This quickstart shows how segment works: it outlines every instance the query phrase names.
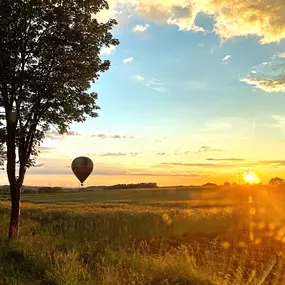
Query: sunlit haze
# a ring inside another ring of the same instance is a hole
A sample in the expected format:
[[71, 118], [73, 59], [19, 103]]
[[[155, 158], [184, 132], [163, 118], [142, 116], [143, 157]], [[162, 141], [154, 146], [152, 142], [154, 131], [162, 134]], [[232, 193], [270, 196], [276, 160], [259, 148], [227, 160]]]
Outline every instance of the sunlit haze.
[[[214, 183], [237, 182], [249, 167], [257, 176], [246, 176], [245, 180], [251, 183], [259, 179], [266, 184], [272, 176], [283, 176], [285, 162], [284, 155], [285, 105], [285, 80], [284, 76], [285, 62], [285, 17], [283, 1], [274, 1], [265, 9], [261, 4], [252, 9], [247, 1], [221, 1], [199, 0], [189, 1], [159, 0], [155, 1], [133, 0], [111, 0], [110, 10], [100, 14], [101, 22], [110, 17], [116, 18], [119, 24], [113, 31], [115, 37], [121, 41], [117, 48], [103, 48], [102, 58], [111, 60], [110, 70], [103, 74], [90, 90], [99, 93], [99, 118], [89, 119], [84, 123], [72, 125], [68, 134], [62, 136], [52, 129], [41, 146], [36, 167], [28, 170], [24, 185], [79, 186], [78, 182], [71, 170], [70, 166], [73, 159], [82, 155], [90, 157], [94, 163], [94, 171], [84, 185], [109, 185], [119, 183], [155, 182], [159, 185], [199, 185], [209, 181]], [[6, 174], [2, 171], [0, 175], [0, 184], [8, 184]]]

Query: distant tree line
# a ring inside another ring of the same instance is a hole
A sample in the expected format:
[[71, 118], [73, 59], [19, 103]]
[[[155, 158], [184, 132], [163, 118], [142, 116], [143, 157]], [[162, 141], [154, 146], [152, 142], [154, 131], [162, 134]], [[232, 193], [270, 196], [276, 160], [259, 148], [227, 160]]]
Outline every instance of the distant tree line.
[[[83, 189], [84, 190], [90, 190], [88, 191], [97, 190], [106, 190], [127, 189], [131, 189], [154, 188], [158, 187], [156, 183], [138, 183], [136, 184], [118, 184], [110, 186], [90, 186]], [[23, 186], [22, 193], [30, 194], [35, 193], [58, 193], [66, 191], [73, 191], [70, 189], [65, 189], [61, 187], [46, 187], [48, 186], [42, 187], [27, 187]], [[0, 192], [4, 191], [7, 192], [9, 191], [9, 186], [5, 185], [5, 186], [0, 187]], [[79, 188], [75, 190], [80, 192]]]
[[[90, 186], [83, 189], [86, 190], [90, 190], [88, 191], [97, 190], [105, 190], [128, 189], [133, 189], [154, 188], [158, 188], [157, 183], [133, 183], [131, 184], [118, 184], [110, 186]], [[73, 191], [70, 189], [65, 189], [61, 187], [37, 187], [23, 186], [22, 191], [22, 193], [57, 193], [67, 191]], [[271, 178], [268, 184], [271, 185], [285, 185], [285, 180], [279, 177], [274, 177], [272, 178]], [[4, 186], [0, 186], [0, 193], [9, 193], [11, 188], [7, 185], [2, 185]], [[204, 184], [203, 183], [202, 187], [210, 187], [208, 188], [215, 187], [213, 188], [219, 187], [216, 183], [208, 182]], [[235, 183], [231, 183], [227, 181], [222, 185], [228, 187], [232, 185], [234, 186], [238, 184], [234, 182]], [[176, 186], [179, 187], [184, 187], [182, 186]], [[79, 189], [75, 189], [80, 191]]]
[[61, 187], [41, 187], [39, 188], [38, 189], [38, 193], [54, 193], [63, 192], [63, 188]]
[[110, 186], [107, 186], [102, 189], [106, 190], [123, 189], [130, 189], [147, 188], [155, 188], [157, 187], [157, 183], [139, 183], [135, 184], [118, 184]]

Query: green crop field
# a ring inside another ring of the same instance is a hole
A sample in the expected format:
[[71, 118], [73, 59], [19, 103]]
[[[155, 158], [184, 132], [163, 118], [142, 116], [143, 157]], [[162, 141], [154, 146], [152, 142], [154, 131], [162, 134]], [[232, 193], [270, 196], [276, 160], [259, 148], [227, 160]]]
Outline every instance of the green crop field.
[[103, 190], [71, 193], [35, 194], [22, 194], [21, 228], [19, 240], [11, 243], [6, 241], [9, 218], [9, 201], [0, 201], [0, 284], [66, 284], [70, 285], [83, 284], [148, 284], [152, 285], [187, 284], [227, 284], [244, 285], [285, 284], [285, 265], [284, 261], [285, 229], [284, 217], [285, 195], [284, 189], [264, 186], [255, 187], [215, 188], [192, 188], [182, 187], [127, 190]]

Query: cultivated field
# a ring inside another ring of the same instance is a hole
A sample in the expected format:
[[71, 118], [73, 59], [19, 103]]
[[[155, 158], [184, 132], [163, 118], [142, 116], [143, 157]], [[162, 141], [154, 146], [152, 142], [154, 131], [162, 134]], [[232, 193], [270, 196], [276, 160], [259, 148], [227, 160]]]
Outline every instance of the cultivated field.
[[172, 284], [263, 285], [285, 284], [285, 246], [285, 224], [283, 220], [285, 211], [285, 190], [277, 187], [257, 186], [253, 187], [217, 188], [210, 189], [178, 187], [168, 188], [128, 190], [106, 190], [76, 193], [36, 194], [23, 194], [22, 201], [20, 240], [8, 244], [6, 240], [9, 218], [9, 201], [0, 201], [0, 284], [59, 284], [63, 285], [90, 284], [131, 284], [168, 285]]

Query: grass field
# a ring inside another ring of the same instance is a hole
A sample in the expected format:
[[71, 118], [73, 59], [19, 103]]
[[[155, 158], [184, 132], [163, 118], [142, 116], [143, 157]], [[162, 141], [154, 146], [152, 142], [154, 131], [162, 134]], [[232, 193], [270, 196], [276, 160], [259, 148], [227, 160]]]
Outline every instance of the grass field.
[[70, 285], [83, 284], [159, 284], [163, 285], [178, 284], [233, 284], [238, 285], [285, 284], [285, 261], [284, 257], [285, 231], [284, 215], [285, 195], [281, 189], [263, 186], [257, 186], [253, 188], [245, 187], [209, 189], [180, 187], [152, 189], [95, 191], [87, 192], [44, 194], [23, 194], [22, 199], [21, 227], [19, 240], [12, 243], [6, 241], [9, 218], [9, 201], [0, 201], [0, 284], [66, 284]]

